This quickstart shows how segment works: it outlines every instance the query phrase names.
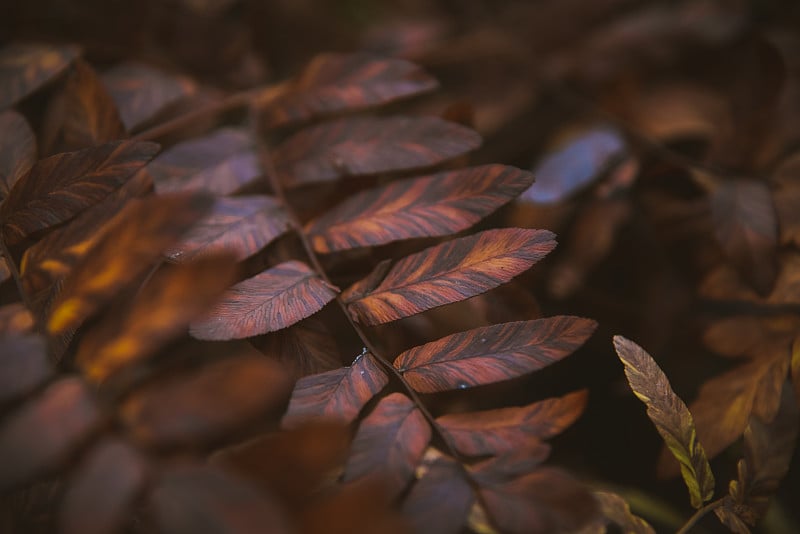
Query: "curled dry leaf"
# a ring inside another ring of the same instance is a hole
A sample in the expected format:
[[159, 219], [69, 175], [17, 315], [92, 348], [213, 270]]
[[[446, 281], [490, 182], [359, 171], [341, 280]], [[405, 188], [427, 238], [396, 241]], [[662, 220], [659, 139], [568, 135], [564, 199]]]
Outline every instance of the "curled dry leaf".
[[244, 130], [233, 128], [222, 128], [202, 137], [180, 143], [170, 148], [155, 158], [148, 168], [154, 179], [156, 192], [161, 193], [184, 191], [204, 191], [218, 195], [229, 195], [262, 175], [252, 136]]
[[172, 245], [211, 207], [212, 199], [204, 195], [183, 194], [148, 198], [144, 200], [134, 199], [101, 230], [102, 234], [91, 245], [84, 257], [74, 268], [64, 282], [61, 292], [53, 303], [47, 327], [52, 334], [62, 333], [80, 324], [83, 320], [94, 312], [120, 289], [144, 272], [162, 253], [168, 247]]
[[162, 269], [141, 289], [133, 300], [121, 303], [82, 337], [75, 360], [89, 380], [100, 383], [117, 371], [149, 356], [173, 337], [185, 330], [190, 322], [218, 299], [229, 283], [233, 281], [236, 270], [235, 262], [231, 256], [212, 256], [188, 264]]
[[474, 491], [466, 479], [463, 467], [451, 458], [443, 456], [434, 461], [425, 471], [421, 478], [415, 482], [403, 503], [403, 513], [412, 527], [412, 532], [434, 532], [442, 534], [456, 534], [462, 531], [469, 511], [475, 500]]
[[10, 44], [0, 49], [0, 110], [7, 108], [35, 91], [56, 77], [67, 68], [70, 63], [79, 55], [79, 48], [72, 46], [55, 46], [44, 44]]
[[0, 366], [4, 370], [0, 375], [0, 405], [4, 405], [21, 397], [32, 391], [46, 382], [52, 374], [53, 370], [48, 360], [46, 343], [39, 335], [27, 335], [0, 337]]
[[714, 491], [714, 478], [702, 444], [698, 441], [693, 418], [685, 404], [673, 391], [667, 378], [650, 355], [645, 352], [640, 346], [621, 336], [614, 336], [614, 345], [620, 359], [625, 366], [625, 372], [632, 391], [647, 407], [647, 412], [670, 451], [680, 463], [681, 473], [689, 491], [692, 506], [699, 509], [704, 502], [712, 498]]
[[415, 64], [400, 59], [390, 59], [364, 54], [349, 55], [329, 53], [317, 56], [296, 79], [289, 83], [284, 91], [276, 98], [270, 95], [265, 101], [258, 102], [268, 126], [274, 127], [308, 119], [316, 115], [326, 115], [380, 105], [434, 89], [439, 84]]
[[386, 172], [414, 170], [433, 166], [462, 155], [478, 147], [481, 142], [480, 136], [468, 128], [433, 117], [356, 117], [336, 120], [308, 128], [294, 135], [277, 147], [274, 154], [275, 165], [284, 182], [289, 186], [336, 180], [340, 177], [375, 174]]
[[254, 254], [282, 234], [288, 230], [288, 216], [275, 198], [268, 196], [243, 196], [230, 198], [217, 198], [209, 214], [202, 219], [173, 247], [165, 253], [171, 261], [184, 262], [213, 253], [232, 253], [237, 261], [243, 260]]
[[27, 481], [36, 476], [43, 475], [59, 467], [80, 447], [100, 421], [100, 413], [85, 384], [79, 378], [67, 377], [53, 383], [38, 397], [5, 418], [0, 429], [0, 454], [5, 460], [0, 466], [0, 488], [5, 490]]
[[4, 135], [0, 141], [0, 203], [8, 197], [10, 191], [18, 180], [27, 173], [36, 161], [37, 153], [36, 138], [26, 119], [18, 113], [12, 110], [0, 113], [0, 132], [13, 132], [13, 135]]
[[138, 496], [146, 481], [148, 468], [146, 460], [130, 446], [119, 440], [109, 438], [95, 446], [80, 463], [69, 481], [59, 513], [60, 532], [67, 534], [104, 534], [117, 531], [123, 525], [132, 509]]
[[122, 418], [136, 440], [146, 446], [161, 447], [182, 444], [198, 444], [224, 436], [239, 426], [279, 407], [288, 398], [290, 385], [287, 377], [279, 365], [258, 353], [241, 355], [212, 363], [190, 373], [158, 380], [138, 390], [124, 401], [122, 408]]
[[459, 453], [470, 456], [498, 455], [520, 449], [536, 448], [540, 441], [548, 439], [560, 433], [574, 422], [584, 410], [586, 402], [586, 391], [581, 391], [558, 398], [548, 399], [525, 406], [440, 416], [436, 421]]
[[596, 323], [589, 319], [567, 316], [558, 316], [538, 320], [514, 322], [479, 328], [451, 335], [404, 352], [395, 359], [394, 365], [415, 390], [426, 393], [477, 386], [514, 378], [540, 369], [569, 355], [584, 343], [596, 328]]
[[316, 252], [326, 253], [360, 247], [380, 245], [402, 239], [443, 236], [457, 233], [471, 226], [517, 196], [534, 181], [533, 175], [525, 171], [501, 165], [486, 165], [395, 182], [357, 194], [308, 224], [305, 229]]
[[288, 409], [281, 424], [288, 427], [295, 426], [302, 420], [320, 417], [340, 420], [348, 423], [355, 419], [364, 405], [388, 383], [387, 375], [369, 352], [361, 355], [349, 366], [318, 374], [305, 377], [298, 380], [293, 391]]
[[341, 296], [348, 304], [349, 311], [358, 321], [368, 325], [386, 323], [446, 304], [457, 302], [482, 293], [507, 282], [530, 267], [553, 249], [556, 244], [551, 231], [507, 228], [486, 231], [440, 244], [399, 260], [391, 269], [379, 285], [366, 295], [352, 301], [348, 296], [359, 292], [359, 282], [349, 289]]
[[17, 181], [0, 208], [0, 218], [3, 236], [10, 245], [16, 243], [29, 234], [68, 220], [83, 210], [99, 202], [146, 164], [158, 151], [158, 145], [146, 142], [120, 141], [78, 151], [59, 154], [38, 161], [27, 174]]
[[217, 340], [240, 339], [282, 329], [316, 313], [326, 304], [335, 298], [337, 289], [326, 282], [304, 263], [292, 260], [278, 265], [231, 287], [204, 317], [192, 323], [190, 332], [196, 339]]
[[384, 481], [392, 495], [398, 495], [413, 477], [417, 465], [421, 459], [431, 437], [431, 428], [423, 415], [414, 403], [407, 397], [399, 393], [393, 393], [382, 399], [375, 408], [360, 424], [351, 448], [351, 453], [344, 470], [344, 480], [348, 481], [367, 476], [378, 477]]

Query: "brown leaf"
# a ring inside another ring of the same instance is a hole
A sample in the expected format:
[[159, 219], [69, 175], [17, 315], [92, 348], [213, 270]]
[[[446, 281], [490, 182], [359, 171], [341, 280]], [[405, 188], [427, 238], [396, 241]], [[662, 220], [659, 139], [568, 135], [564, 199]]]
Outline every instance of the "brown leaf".
[[10, 266], [9, 266], [8, 262], [4, 256], [0, 255], [0, 284], [11, 278], [12, 275]]
[[387, 103], [434, 89], [439, 84], [416, 65], [403, 60], [382, 58], [365, 54], [340, 54], [328, 53], [316, 57], [296, 79], [292, 81], [279, 97], [260, 103], [267, 125], [273, 127], [304, 120], [317, 115], [328, 115], [339, 112], [355, 110]]
[[258, 354], [245, 354], [212, 363], [192, 372], [160, 379], [138, 390], [125, 401], [122, 407], [122, 418], [129, 427], [134, 439], [147, 446], [157, 447], [181, 444], [196, 444], [224, 436], [238, 427], [280, 406], [288, 398], [290, 385], [286, 376], [279, 365]]
[[394, 365], [415, 390], [426, 393], [471, 387], [509, 379], [538, 370], [569, 355], [584, 343], [596, 328], [596, 323], [589, 319], [567, 316], [558, 316], [538, 320], [514, 322], [479, 328], [451, 335], [404, 352], [395, 359]]
[[777, 217], [770, 191], [764, 183], [748, 180], [736, 180], [723, 183], [715, 190], [710, 201], [712, 218], [714, 222], [716, 236], [723, 249], [733, 262], [741, 276], [761, 294], [765, 295], [769, 293], [777, 275], [776, 253], [777, 245]]
[[279, 359], [291, 376], [296, 380], [309, 375], [336, 369], [342, 367], [342, 360], [336, 339], [326, 323], [313, 316], [287, 328], [252, 339], [253, 345], [266, 355]]
[[699, 508], [714, 496], [714, 478], [702, 444], [698, 441], [693, 418], [685, 404], [673, 391], [668, 379], [651, 356], [635, 343], [621, 336], [614, 336], [614, 348], [625, 367], [625, 373], [633, 393], [647, 406], [647, 413], [670, 451], [680, 463], [681, 474], [689, 491], [692, 507]]
[[76, 451], [100, 420], [100, 414], [84, 383], [78, 378], [70, 377], [61, 379], [51, 385], [38, 397], [4, 419], [0, 431], [0, 455], [4, 459], [0, 466], [0, 488], [6, 489], [28, 481], [34, 476], [43, 475], [56, 469]]
[[654, 529], [645, 521], [632, 513], [628, 504], [622, 497], [614, 493], [603, 491], [597, 491], [593, 493], [601, 509], [601, 513], [607, 521], [610, 521], [619, 527], [624, 534], [655, 534]]
[[344, 470], [344, 480], [347, 481], [369, 476], [379, 477], [385, 481], [392, 495], [398, 494], [413, 477], [416, 466], [421, 459], [431, 437], [431, 429], [422, 413], [409, 398], [399, 393], [392, 393], [381, 400], [375, 408], [360, 424], [352, 445], [350, 456]]
[[347, 296], [358, 290], [358, 282], [342, 295], [352, 315], [361, 323], [372, 325], [389, 322], [443, 305], [462, 300], [485, 292], [506, 282], [526, 270], [552, 250], [555, 246], [554, 236], [550, 231], [511, 228], [486, 231], [440, 244], [399, 260], [379, 285], [367, 295], [353, 301]]
[[36, 335], [0, 337], [0, 366], [4, 370], [0, 375], [0, 405], [4, 405], [25, 395], [46, 382], [52, 374], [53, 370], [48, 359], [46, 343], [42, 338]]
[[196, 92], [196, 85], [189, 79], [164, 72], [142, 64], [134, 63], [124, 63], [111, 68], [102, 75], [102, 79], [108, 91], [116, 104], [121, 119], [127, 131], [135, 130], [169, 107], [187, 98]]
[[54, 46], [42, 44], [15, 44], [7, 45], [0, 50], [0, 110], [7, 108], [27, 96], [59, 75], [79, 54], [78, 48], [73, 46]]
[[3, 132], [3, 136], [0, 140], [0, 203], [4, 201], [17, 181], [28, 172], [35, 162], [37, 154], [36, 139], [32, 130], [26, 119], [21, 115], [11, 110], [0, 113], [0, 132]]
[[357, 117], [331, 121], [302, 130], [278, 146], [274, 154], [275, 165], [284, 182], [289, 186], [336, 180], [343, 176], [365, 175], [396, 171], [405, 171], [430, 167], [464, 154], [478, 147], [481, 142], [480, 136], [475, 132], [462, 126], [434, 117]]
[[528, 444], [526, 448], [518, 449], [484, 460], [470, 466], [470, 471], [480, 478], [496, 481], [509, 481], [534, 471], [549, 457], [551, 450], [550, 445], [544, 442], [533, 442]]
[[465, 478], [463, 468], [460, 464], [446, 457], [441, 457], [432, 464], [421, 478], [415, 482], [403, 503], [403, 512], [415, 532], [435, 532], [441, 534], [456, 534], [462, 531], [470, 508], [475, 501], [474, 491]]
[[155, 143], [123, 141], [104, 144], [97, 147], [55, 155], [38, 161], [26, 175], [16, 182], [5, 201], [0, 207], [0, 217], [3, 235], [9, 244], [16, 243], [29, 234], [68, 220], [83, 210], [97, 203], [121, 185], [148, 162], [159, 150]]
[[183, 191], [204, 191], [219, 195], [228, 195], [257, 179], [262, 173], [251, 134], [243, 130], [231, 128], [222, 128], [202, 137], [180, 143], [170, 148], [155, 158], [148, 168], [154, 178], [156, 192], [161, 193]]
[[61, 292], [53, 303], [47, 329], [52, 333], [61, 333], [77, 326], [87, 317], [93, 313], [120, 289], [141, 274], [160, 256], [164, 249], [170, 246], [210, 208], [212, 200], [204, 195], [174, 195], [149, 198], [145, 200], [134, 199], [115, 217], [104, 226], [102, 235], [92, 242], [88, 251], [65, 280]]
[[529, 443], [535, 447], [538, 442], [555, 436], [571, 425], [582, 413], [586, 404], [586, 391], [581, 391], [558, 398], [548, 399], [525, 406], [457, 414], [449, 414], [440, 417], [436, 420], [459, 453], [470, 456], [496, 455], [528, 447]]
[[496, 482], [489, 479], [482, 479], [480, 493], [495, 526], [503, 533], [540, 534], [559, 532], [574, 532], [590, 522], [598, 514], [598, 506], [592, 495], [578, 482], [562, 471], [552, 468], [541, 468], [531, 473], [508, 482]]
[[240, 478], [206, 466], [183, 465], [170, 468], [163, 473], [149, 497], [148, 506], [162, 532], [173, 534], [256, 534], [265, 532], [265, 528], [272, 534], [284, 534], [292, 531], [283, 512], [268, 495]]
[[363, 406], [388, 383], [388, 377], [369, 352], [357, 357], [351, 366], [301, 378], [296, 384], [286, 413], [282, 422], [283, 426], [290, 427], [305, 419], [321, 417], [320, 418], [337, 419], [348, 423], [356, 418]]
[[109, 313], [81, 339], [75, 361], [90, 381], [102, 382], [117, 371], [149, 356], [173, 337], [182, 332], [194, 318], [198, 316], [214, 303], [234, 278], [237, 266], [231, 256], [212, 256], [184, 265], [166, 268], [156, 273], [132, 301], [123, 302]]
[[211, 340], [241, 339], [282, 329], [316, 313], [326, 304], [335, 298], [337, 289], [323, 280], [308, 265], [296, 260], [292, 260], [280, 264], [231, 287], [213, 307], [200, 319], [192, 323], [190, 330], [192, 336], [198, 339]]
[[0, 338], [9, 338], [13, 336], [18, 336], [30, 333], [35, 325], [35, 319], [29, 310], [21, 303], [13, 303], [0, 306]]
[[148, 467], [145, 459], [138, 453], [124, 442], [114, 439], [107, 439], [94, 447], [77, 468], [77, 472], [71, 478], [59, 511], [60, 532], [67, 534], [103, 534], [117, 532], [128, 518], [138, 496], [146, 481]]
[[366, 246], [373, 246], [409, 238], [443, 236], [459, 232], [473, 225], [521, 193], [533, 180], [533, 175], [515, 168], [499, 165], [488, 165], [479, 167], [440, 173], [430, 176], [395, 182], [357, 194], [308, 224], [305, 229], [316, 251], [324, 253]]
[[271, 196], [243, 196], [231, 198], [217, 198], [210, 213], [198, 222], [180, 241], [176, 246], [167, 251], [166, 255], [171, 261], [184, 262], [210, 254], [223, 252], [233, 254], [238, 262], [254, 254], [288, 229], [288, 217], [278, 201]]

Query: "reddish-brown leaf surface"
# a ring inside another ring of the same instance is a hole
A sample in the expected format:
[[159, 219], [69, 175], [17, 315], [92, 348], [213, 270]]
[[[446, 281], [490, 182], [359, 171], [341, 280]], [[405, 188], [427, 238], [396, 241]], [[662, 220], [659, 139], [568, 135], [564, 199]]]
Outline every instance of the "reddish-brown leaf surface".
[[56, 77], [78, 56], [79, 50], [73, 46], [54, 46], [43, 44], [10, 44], [0, 49], [0, 110], [7, 108], [36, 90]]
[[0, 218], [3, 224], [2, 231], [8, 243], [15, 243], [34, 231], [44, 229], [67, 220], [100, 201], [145, 165], [158, 152], [158, 145], [153, 143], [124, 141], [105, 144], [97, 147], [55, 155], [37, 162], [25, 176], [19, 179], [0, 208]]
[[466, 480], [462, 466], [448, 457], [441, 457], [435, 461], [426, 469], [422, 478], [415, 482], [408, 495], [403, 502], [403, 512], [415, 532], [434, 532], [442, 534], [456, 534], [462, 531], [469, 511], [475, 500], [473, 489]]
[[117, 107], [120, 117], [127, 131], [134, 130], [154, 118], [162, 111], [194, 94], [197, 90], [195, 83], [186, 78], [167, 73], [142, 64], [134, 63], [124, 63], [111, 68], [102, 75], [102, 79]]
[[180, 143], [170, 148], [156, 158], [148, 168], [154, 178], [156, 191], [160, 193], [180, 191], [205, 191], [218, 195], [227, 195], [258, 178], [262, 174], [251, 135], [241, 129], [223, 128], [205, 136]]
[[146, 480], [148, 467], [144, 458], [126, 443], [116, 439], [107, 439], [94, 447], [83, 461], [79, 464], [75, 473], [70, 479], [60, 509], [59, 520], [63, 534], [103, 534], [115, 532], [124, 524]]
[[243, 260], [257, 252], [288, 229], [288, 216], [276, 199], [268, 196], [243, 196], [230, 198], [217, 198], [210, 213], [196, 224], [180, 241], [176, 246], [168, 250], [166, 255], [170, 260], [180, 262], [190, 261], [208, 254], [225, 252], [233, 255], [236, 260]]
[[605, 491], [595, 491], [593, 494], [598, 503], [603, 518], [598, 522], [604, 532], [608, 521], [614, 524], [627, 534], [655, 534], [655, 530], [645, 521], [631, 512], [629, 504], [620, 496], [614, 493]]
[[552, 233], [545, 230], [508, 228], [486, 231], [473, 235], [452, 240], [406, 257], [397, 262], [378, 286], [368, 294], [353, 301], [347, 295], [358, 294], [359, 282], [348, 289], [343, 296], [352, 314], [360, 322], [370, 325], [385, 323], [416, 314], [438, 306], [455, 302], [483, 293], [508, 281], [529, 268], [553, 249], [556, 244]]
[[6, 259], [0, 254], [0, 283], [4, 282], [10, 278], [11, 278], [11, 270], [9, 265]]
[[370, 352], [360, 356], [349, 366], [318, 374], [305, 377], [297, 381], [286, 413], [282, 422], [284, 426], [295, 426], [301, 421], [314, 418], [323, 418], [336, 419], [349, 422], [356, 418], [363, 406], [388, 383], [388, 378]]
[[11, 110], [0, 113], [0, 132], [13, 132], [13, 136], [5, 133], [0, 141], [0, 202], [7, 198], [15, 183], [30, 170], [36, 160], [37, 150], [35, 135], [27, 121], [23, 116]]
[[122, 303], [110, 312], [82, 338], [75, 361], [90, 381], [100, 382], [120, 369], [149, 356], [173, 337], [185, 330], [190, 322], [214, 303], [233, 280], [236, 272], [236, 264], [231, 256], [208, 257], [185, 265], [168, 267], [158, 272], [154, 276], [132, 301]]
[[343, 176], [366, 175], [385, 172], [413, 170], [432, 166], [467, 153], [480, 145], [481, 139], [477, 133], [465, 127], [433, 117], [391, 117], [379, 118], [360, 117], [341, 119], [325, 123], [302, 130], [277, 147], [274, 156], [275, 165], [284, 182], [289, 186], [334, 180]]
[[351, 454], [345, 467], [344, 480], [352, 480], [367, 476], [381, 477], [393, 495], [398, 494], [413, 477], [415, 469], [421, 459], [431, 437], [431, 430], [424, 416], [409, 398], [399, 393], [392, 393], [381, 400], [375, 408], [360, 424], [351, 448]]
[[247, 354], [208, 364], [196, 371], [158, 380], [139, 390], [129, 397], [122, 406], [122, 417], [136, 440], [148, 446], [167, 446], [179, 444], [196, 444], [223, 436], [237, 427], [277, 408], [287, 399], [290, 391], [290, 384], [280, 365], [258, 354]]
[[0, 375], [0, 405], [17, 399], [43, 384], [51, 375], [53, 371], [47, 357], [47, 349], [45, 341], [40, 337], [35, 335], [15, 336], [11, 335], [7, 337], [0, 337], [0, 366], [4, 370]]
[[53, 470], [68, 459], [77, 449], [99, 422], [100, 414], [87, 388], [79, 378], [69, 377], [53, 383], [38, 397], [4, 419], [0, 431], [0, 453], [5, 460], [0, 467], [0, 488], [6, 489]]
[[126, 133], [113, 100], [92, 67], [83, 60], [78, 59], [73, 64], [61, 93], [51, 101], [45, 120], [45, 133], [48, 139], [44, 144], [45, 153], [59, 152], [82, 149], [126, 137]]
[[558, 398], [549, 399], [524, 406], [458, 414], [450, 414], [439, 417], [437, 421], [459, 453], [470, 456], [495, 455], [526, 448], [531, 444], [535, 447], [538, 442], [555, 436], [571, 425], [582, 413], [586, 403], [586, 391], [581, 391]]
[[516, 450], [486, 459], [470, 466], [470, 471], [482, 479], [497, 481], [508, 481], [530, 473], [536, 469], [549, 457], [551, 450], [550, 445], [544, 442], [538, 442], [527, 448]]
[[252, 339], [253, 345], [266, 355], [279, 359], [293, 378], [298, 379], [311, 374], [320, 373], [340, 368], [342, 364], [339, 347], [332, 331], [324, 321], [312, 316], [287, 328]]
[[539, 534], [576, 531], [594, 519], [598, 512], [597, 504], [592, 496], [583, 486], [570, 476], [559, 470], [551, 468], [542, 468], [509, 482], [496, 482], [482, 479], [481, 496], [494, 525], [503, 532], [526, 534]]
[[726, 254], [730, 257], [742, 277], [762, 295], [769, 294], [777, 275], [776, 252], [778, 235], [776, 210], [769, 190], [764, 183], [748, 180], [737, 180], [721, 184], [711, 197], [711, 211], [717, 238]]
[[289, 326], [319, 311], [326, 304], [335, 298], [337, 290], [328, 284], [304, 263], [292, 260], [278, 265], [231, 287], [214, 307], [202, 318], [192, 323], [190, 331], [195, 338], [210, 340], [240, 339], [278, 330]]
[[507, 323], [479, 328], [451, 335], [411, 349], [399, 355], [393, 363], [413, 388], [422, 393], [465, 388], [509, 379], [538, 370], [571, 354], [586, 341], [596, 328], [596, 323], [589, 319], [567, 316], [558, 316], [538, 320]]
[[33, 315], [22, 303], [13, 303], [0, 306], [0, 337], [9, 337], [22, 335], [30, 333], [33, 329], [35, 322]]
[[145, 200], [134, 199], [115, 217], [104, 226], [101, 236], [94, 240], [83, 258], [74, 268], [64, 282], [61, 292], [53, 303], [47, 329], [52, 333], [61, 333], [73, 328], [94, 312], [120, 289], [142, 273], [170, 246], [210, 208], [212, 199], [204, 195], [172, 195], [170, 196], [152, 197]]
[[534, 181], [532, 173], [501, 165], [487, 165], [479, 167], [440, 173], [430, 176], [400, 181], [354, 195], [341, 204], [308, 224], [305, 229], [316, 251], [325, 253], [359, 247], [379, 245], [408, 238], [442, 236], [456, 233], [470, 227], [514, 198]]
[[148, 507], [161, 531], [173, 534], [220, 534], [224, 532], [234, 534], [257, 534], [266, 530], [275, 534], [287, 534], [292, 531], [283, 512], [269, 496], [244, 480], [216, 469], [205, 466], [184, 465], [170, 468], [160, 476], [148, 500]]
[[317, 115], [325, 115], [379, 105], [434, 89], [439, 84], [415, 64], [399, 59], [389, 59], [363, 54], [346, 55], [330, 53], [317, 56], [296, 79], [292, 81], [281, 95], [262, 104], [264, 117], [269, 126], [278, 126], [307, 119]]

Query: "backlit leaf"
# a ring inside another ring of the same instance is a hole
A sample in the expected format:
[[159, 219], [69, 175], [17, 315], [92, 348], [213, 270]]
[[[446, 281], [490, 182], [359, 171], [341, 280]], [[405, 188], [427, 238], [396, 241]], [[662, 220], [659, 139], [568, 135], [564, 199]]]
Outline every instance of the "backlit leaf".
[[213, 362], [193, 372], [160, 379], [138, 390], [127, 399], [122, 406], [122, 417], [136, 440], [148, 446], [166, 446], [178, 444], [190, 444], [215, 439], [279, 407], [288, 398], [290, 385], [280, 365], [258, 354], [248, 354]]
[[225, 256], [205, 258], [185, 265], [168, 267], [156, 273], [153, 277], [131, 302], [125, 302], [111, 311], [82, 338], [75, 361], [91, 381], [100, 382], [118, 370], [150, 355], [170, 339], [185, 330], [191, 321], [217, 300], [235, 276], [236, 266], [232, 257]]
[[421, 412], [409, 398], [399, 393], [392, 393], [380, 401], [376, 407], [360, 424], [351, 448], [351, 455], [345, 467], [344, 478], [347, 481], [370, 475], [383, 478], [393, 494], [399, 493], [412, 478], [417, 464], [421, 459], [431, 437], [431, 429]]
[[478, 147], [481, 142], [480, 136], [474, 131], [454, 123], [450, 123], [435, 117], [385, 117], [381, 118], [357, 117], [331, 121], [302, 130], [277, 147], [274, 156], [275, 166], [288, 186], [335, 180], [343, 176], [364, 175], [395, 171], [403, 171], [429, 167], [459, 156]]
[[55, 46], [43, 44], [10, 44], [0, 49], [0, 110], [14, 104], [56, 77], [78, 56], [79, 50], [73, 46]]
[[354, 195], [338, 206], [308, 224], [306, 230], [316, 251], [325, 253], [359, 247], [379, 245], [402, 239], [441, 236], [457, 233], [471, 226], [520, 194], [533, 180], [533, 174], [497, 164], [479, 167], [440, 173], [430, 176], [400, 181]]
[[37, 162], [25, 176], [19, 179], [0, 208], [0, 218], [3, 234], [9, 243], [16, 243], [29, 234], [68, 220], [83, 210], [97, 203], [121, 185], [152, 158], [159, 149], [155, 143], [122, 141], [109, 143], [97, 147], [54, 155]]
[[584, 343], [596, 328], [596, 323], [589, 319], [567, 316], [558, 316], [536, 320], [506, 323], [479, 328], [451, 335], [411, 349], [399, 355], [393, 363], [415, 390], [426, 393], [471, 387], [514, 378], [540, 369], [569, 355]]
[[241, 129], [223, 128], [203, 137], [180, 143], [168, 149], [154, 159], [148, 168], [154, 178], [156, 192], [161, 193], [180, 191], [205, 191], [218, 195], [228, 195], [258, 178], [262, 173], [251, 135]]
[[133, 63], [124, 63], [111, 68], [102, 75], [102, 79], [117, 107], [120, 118], [128, 131], [134, 130], [154, 118], [161, 112], [196, 92], [196, 85], [189, 79], [164, 72], [143, 64]]
[[586, 403], [586, 392], [578, 392], [559, 398], [548, 399], [525, 406], [457, 414], [450, 414], [439, 417], [437, 421], [459, 453], [469, 456], [495, 455], [525, 448], [530, 444], [536, 445], [539, 441], [548, 439], [560, 433], [574, 422], [581, 415]]
[[335, 298], [337, 290], [328, 284], [304, 263], [293, 260], [278, 265], [231, 287], [204, 317], [192, 323], [190, 331], [196, 339], [217, 340], [240, 339], [278, 330], [289, 326], [319, 311], [326, 304]]
[[456, 534], [462, 531], [469, 510], [475, 500], [474, 492], [464, 476], [463, 467], [451, 459], [442, 456], [430, 466], [420, 480], [415, 482], [407, 497], [403, 501], [403, 512], [415, 532], [423, 532], [428, 531], [443, 534]]
[[403, 60], [382, 58], [365, 54], [339, 54], [329, 53], [317, 56], [278, 98], [262, 104], [265, 119], [269, 126], [277, 126], [310, 118], [316, 115], [325, 115], [379, 105], [434, 89], [439, 84], [416, 65]]
[[170, 246], [210, 208], [212, 200], [205, 195], [174, 195], [170, 196], [152, 197], [145, 200], [134, 199], [115, 217], [104, 226], [101, 236], [94, 240], [89, 250], [64, 281], [63, 288], [51, 307], [48, 329], [51, 333], [61, 333], [80, 324], [84, 319], [93, 313], [120, 289], [141, 274]]
[[769, 190], [764, 183], [748, 180], [728, 181], [719, 186], [711, 198], [711, 211], [717, 238], [725, 252], [733, 262], [741, 276], [761, 294], [765, 295], [769, 293], [777, 275], [776, 252], [778, 235], [776, 210]]
[[100, 420], [100, 414], [87, 388], [80, 379], [71, 377], [62, 379], [52, 384], [38, 397], [4, 419], [0, 428], [0, 454], [4, 460], [0, 466], [0, 488], [7, 489], [29, 480], [34, 476], [43, 475], [57, 468], [77, 450]]
[[48, 360], [46, 343], [41, 337], [34, 335], [0, 337], [0, 367], [3, 371], [0, 375], [0, 406], [23, 396], [46, 382], [51, 376], [53, 371]]
[[704, 502], [712, 498], [714, 491], [714, 478], [702, 444], [698, 441], [693, 418], [685, 404], [673, 391], [667, 378], [650, 355], [633, 342], [621, 336], [614, 336], [614, 343], [618, 356], [625, 366], [625, 372], [631, 388], [635, 394], [647, 407], [647, 412], [666, 444], [681, 466], [681, 473], [689, 491], [692, 506], [699, 509]]
[[243, 260], [257, 252], [288, 229], [288, 220], [287, 215], [278, 202], [271, 196], [243, 196], [230, 198], [217, 198], [210, 213], [198, 222], [180, 241], [176, 246], [167, 251], [167, 255], [171, 261], [185, 262], [210, 254], [223, 252], [233, 254], [236, 260]]
[[349, 422], [356, 418], [363, 406], [388, 383], [388, 377], [371, 355], [367, 353], [360, 356], [349, 366], [302, 378], [296, 383], [287, 412], [282, 421], [284, 426], [295, 426], [299, 421], [316, 417], [334, 419]]
[[60, 532], [67, 534], [104, 534], [118, 531], [127, 518], [145, 482], [147, 475], [147, 463], [134, 449], [121, 441], [109, 439], [97, 445], [78, 466], [76, 472], [71, 478], [62, 503], [59, 516]]
[[23, 116], [11, 110], [0, 113], [0, 132], [5, 132], [0, 140], [0, 203], [6, 198], [16, 182], [30, 170], [36, 160], [37, 151], [35, 135], [27, 121]]
[[358, 291], [358, 283], [347, 290], [342, 298], [348, 303], [351, 314], [360, 322], [371, 325], [389, 322], [446, 304], [457, 302], [482, 293], [507, 282], [530, 267], [553, 249], [556, 243], [551, 232], [544, 230], [508, 228], [486, 231], [440, 244], [399, 260], [391, 269], [383, 280], [371, 293], [351, 302], [347, 295]]

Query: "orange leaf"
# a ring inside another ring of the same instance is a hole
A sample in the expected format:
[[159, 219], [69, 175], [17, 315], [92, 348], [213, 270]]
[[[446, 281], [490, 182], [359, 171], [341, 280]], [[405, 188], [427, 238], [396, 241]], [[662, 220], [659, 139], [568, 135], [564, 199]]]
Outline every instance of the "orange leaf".
[[596, 328], [596, 323], [589, 319], [567, 316], [558, 316], [537, 320], [506, 323], [457, 333], [411, 349], [399, 355], [393, 364], [415, 390], [426, 393], [477, 386], [514, 378], [540, 369], [570, 354], [584, 343]]
[[487, 165], [396, 182], [354, 195], [341, 204], [307, 225], [306, 230], [316, 251], [326, 253], [359, 247], [379, 245], [402, 239], [441, 236], [457, 233], [471, 226], [517, 196], [534, 181], [533, 174], [503, 165]]
[[394, 265], [380, 284], [366, 295], [356, 299], [351, 298], [359, 292], [359, 282], [352, 286], [342, 295], [352, 315], [360, 322], [371, 325], [389, 322], [440, 306], [469, 298], [499, 286], [526, 270], [552, 250], [555, 246], [554, 235], [550, 231], [512, 228], [485, 231], [474, 235], [452, 240], [403, 258]]

